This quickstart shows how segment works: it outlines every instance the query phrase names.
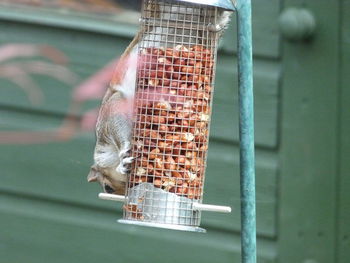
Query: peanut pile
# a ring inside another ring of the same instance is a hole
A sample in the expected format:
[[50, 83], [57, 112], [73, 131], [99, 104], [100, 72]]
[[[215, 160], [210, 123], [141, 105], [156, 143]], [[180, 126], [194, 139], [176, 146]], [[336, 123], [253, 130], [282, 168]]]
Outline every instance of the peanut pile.
[[161, 189], [192, 199], [200, 199], [202, 194], [206, 155], [208, 146], [208, 128], [210, 117], [210, 104], [212, 96], [213, 56], [212, 52], [202, 46], [186, 46], [180, 45], [173, 48], [145, 48], [140, 51], [135, 105], [136, 105], [133, 134], [133, 149], [132, 154], [136, 161], [131, 171], [129, 188], [143, 182], [148, 182]]

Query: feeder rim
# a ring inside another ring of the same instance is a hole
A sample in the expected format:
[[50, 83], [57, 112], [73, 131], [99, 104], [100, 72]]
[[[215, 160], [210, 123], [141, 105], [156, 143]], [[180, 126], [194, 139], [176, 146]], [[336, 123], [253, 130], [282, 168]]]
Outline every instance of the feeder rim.
[[125, 224], [137, 225], [141, 226], [152, 227], [167, 229], [185, 231], [202, 233], [206, 233], [206, 229], [196, 226], [179, 225], [175, 224], [166, 224], [160, 223], [146, 222], [134, 220], [130, 220], [121, 219], [117, 220], [117, 222]]
[[205, 5], [217, 7], [222, 8], [228, 10], [234, 11], [236, 10], [235, 5], [236, 0], [172, 0], [170, 1], [177, 2], [185, 2], [189, 3]]

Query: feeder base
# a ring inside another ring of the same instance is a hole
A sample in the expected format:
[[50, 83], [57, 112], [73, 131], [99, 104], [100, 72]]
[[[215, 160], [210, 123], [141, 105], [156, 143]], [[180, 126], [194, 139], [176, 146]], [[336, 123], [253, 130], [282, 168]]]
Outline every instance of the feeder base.
[[118, 222], [121, 223], [126, 224], [130, 224], [142, 226], [152, 227], [168, 229], [184, 231], [197, 232], [206, 233], [206, 230], [202, 228], [198, 227], [181, 225], [163, 224], [159, 223], [143, 222], [138, 221], [134, 220], [129, 220], [119, 219]]

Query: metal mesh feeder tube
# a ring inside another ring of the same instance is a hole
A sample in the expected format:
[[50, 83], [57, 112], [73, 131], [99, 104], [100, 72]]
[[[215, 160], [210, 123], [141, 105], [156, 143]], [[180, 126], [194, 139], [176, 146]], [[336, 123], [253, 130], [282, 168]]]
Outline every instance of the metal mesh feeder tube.
[[[118, 221], [124, 223], [189, 231], [206, 232], [200, 226], [201, 211], [231, 212], [229, 207], [202, 204], [210, 125], [214, 87], [217, 47], [221, 29], [218, 25], [218, 13], [222, 8], [216, 6], [192, 3], [186, 1], [152, 0], [144, 0], [140, 20], [142, 36], [138, 46], [138, 59], [134, 107], [131, 155], [134, 159], [128, 179], [125, 199], [118, 197], [116, 201], [124, 200], [124, 207], [123, 219]], [[113, 200], [112, 195], [101, 194], [99, 198]]]

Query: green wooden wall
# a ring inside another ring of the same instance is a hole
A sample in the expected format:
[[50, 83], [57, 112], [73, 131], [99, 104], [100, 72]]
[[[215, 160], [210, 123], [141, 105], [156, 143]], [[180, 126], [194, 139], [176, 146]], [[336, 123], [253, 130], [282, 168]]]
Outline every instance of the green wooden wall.
[[[350, 21], [346, 13], [350, 12], [349, 1], [253, 0], [254, 81], [255, 98], [258, 263], [282, 262], [287, 263], [348, 263], [350, 235], [349, 226], [349, 170], [349, 112], [345, 108], [350, 98], [348, 88]], [[100, 186], [86, 183], [86, 177], [91, 163], [94, 144], [94, 133], [84, 133], [69, 141], [25, 145], [11, 144], [0, 145], [0, 226], [0, 262], [87, 262], [240, 262], [239, 160], [238, 137], [236, 47], [235, 21], [233, 21], [220, 46], [208, 168], [205, 189], [205, 202], [233, 206], [233, 212], [229, 215], [202, 213], [202, 226], [208, 229], [207, 235], [127, 226], [115, 222], [121, 215], [121, 205], [96, 199]], [[48, 44], [64, 52], [70, 59], [69, 68], [83, 79], [90, 76], [114, 58], [120, 55], [137, 29], [135, 25], [115, 23], [107, 20], [92, 20], [82, 17], [3, 7], [0, 11], [0, 45], [10, 43], [23, 43]], [[22, 131], [48, 130], [59, 126], [68, 110], [72, 87], [46, 77], [35, 77], [42, 88], [46, 99], [42, 105], [32, 106], [23, 92], [7, 81], [0, 80], [0, 129]], [[291, 43], [281, 39], [278, 28], [278, 20], [281, 10], [289, 6], [307, 6], [315, 15], [319, 26], [314, 40], [309, 42]], [[86, 110], [96, 107], [99, 101], [85, 105]]]
[[337, 216], [336, 229], [337, 233], [336, 238], [336, 259], [341, 263], [349, 262], [350, 254], [349, 250], [350, 244], [350, 225], [346, 222], [350, 222], [350, 197], [349, 193], [350, 185], [350, 179], [349, 175], [350, 167], [349, 157], [350, 141], [350, 112], [349, 108], [350, 102], [350, 91], [349, 87], [350, 79], [350, 27], [350, 18], [349, 14], [350, 10], [350, 2], [343, 0], [340, 4], [341, 11], [340, 44], [340, 80], [340, 85], [338, 98], [339, 108], [338, 125], [339, 131], [339, 152], [338, 156], [339, 160], [337, 188], [337, 211], [336, 209]]

